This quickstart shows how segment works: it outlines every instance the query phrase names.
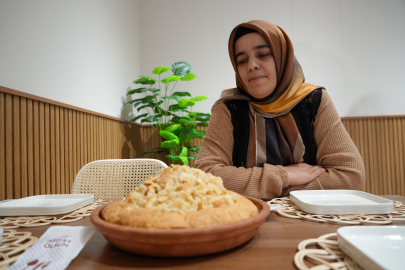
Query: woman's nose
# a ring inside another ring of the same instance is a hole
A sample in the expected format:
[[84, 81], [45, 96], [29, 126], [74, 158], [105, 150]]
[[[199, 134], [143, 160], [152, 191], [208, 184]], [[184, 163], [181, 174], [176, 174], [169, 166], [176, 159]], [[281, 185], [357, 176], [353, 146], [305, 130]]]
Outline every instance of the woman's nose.
[[260, 67], [258, 63], [256, 61], [252, 60], [250, 61], [249, 62], [248, 67], [249, 71], [258, 70]]

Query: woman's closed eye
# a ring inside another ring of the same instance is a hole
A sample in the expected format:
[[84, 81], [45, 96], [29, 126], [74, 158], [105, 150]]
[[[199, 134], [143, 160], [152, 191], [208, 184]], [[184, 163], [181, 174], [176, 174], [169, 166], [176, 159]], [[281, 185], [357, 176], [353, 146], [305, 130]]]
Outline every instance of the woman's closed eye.
[[237, 65], [241, 65], [247, 62], [247, 60], [245, 59], [240, 59], [237, 61]]

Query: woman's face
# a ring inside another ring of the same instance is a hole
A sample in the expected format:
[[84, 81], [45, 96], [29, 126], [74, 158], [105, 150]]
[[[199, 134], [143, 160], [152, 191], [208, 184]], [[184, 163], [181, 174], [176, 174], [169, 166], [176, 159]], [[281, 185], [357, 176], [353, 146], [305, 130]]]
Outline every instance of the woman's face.
[[268, 44], [261, 34], [257, 33], [251, 33], [243, 36], [237, 40], [234, 47], [237, 69], [240, 76], [249, 94], [257, 99], [262, 99], [270, 95], [274, 91], [277, 84], [276, 66]]

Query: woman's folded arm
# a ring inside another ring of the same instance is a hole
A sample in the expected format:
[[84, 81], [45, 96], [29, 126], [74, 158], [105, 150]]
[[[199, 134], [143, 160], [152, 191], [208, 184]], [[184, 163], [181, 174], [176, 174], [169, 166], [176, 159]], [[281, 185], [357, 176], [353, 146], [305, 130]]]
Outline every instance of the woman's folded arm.
[[233, 166], [232, 157], [234, 144], [233, 127], [231, 120], [231, 115], [225, 104], [221, 103], [212, 107], [212, 113], [207, 133], [203, 140], [203, 144], [196, 160], [195, 167], [219, 177], [223, 178], [224, 186], [228, 189], [247, 196], [251, 196], [263, 199], [269, 199], [280, 196], [284, 188], [288, 187], [289, 183], [287, 173], [282, 166], [266, 164], [262, 167], [245, 168], [241, 167], [237, 168]]
[[288, 195], [289, 191], [300, 189], [341, 189], [364, 190], [365, 182], [365, 170], [363, 162], [358, 150], [347, 132], [341, 120], [331, 99], [326, 90], [323, 90], [321, 103], [314, 124], [314, 134], [317, 145], [317, 163], [327, 170], [312, 181], [307, 184], [299, 186], [289, 187], [283, 191], [283, 195]]

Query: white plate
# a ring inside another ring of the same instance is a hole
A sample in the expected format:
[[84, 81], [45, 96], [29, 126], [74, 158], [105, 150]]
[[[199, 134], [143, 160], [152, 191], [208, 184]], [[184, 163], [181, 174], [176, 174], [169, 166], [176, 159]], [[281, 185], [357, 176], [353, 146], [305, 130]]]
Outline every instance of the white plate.
[[404, 257], [405, 255], [405, 226], [350, 226], [339, 228], [337, 231], [340, 249], [354, 260], [365, 269], [405, 269]]
[[24, 215], [28, 216], [41, 215], [54, 215], [68, 213], [78, 209], [91, 203], [94, 201], [94, 194], [66, 194], [64, 195], [41, 195], [28, 197], [0, 204], [0, 216], [19, 216]]
[[302, 210], [308, 213], [317, 214], [333, 215], [356, 214], [387, 214], [392, 212], [393, 206], [393, 202], [387, 199], [370, 194], [365, 192], [353, 190], [310, 190], [306, 191], [294, 191], [290, 192], [290, 198], [292, 202]]

